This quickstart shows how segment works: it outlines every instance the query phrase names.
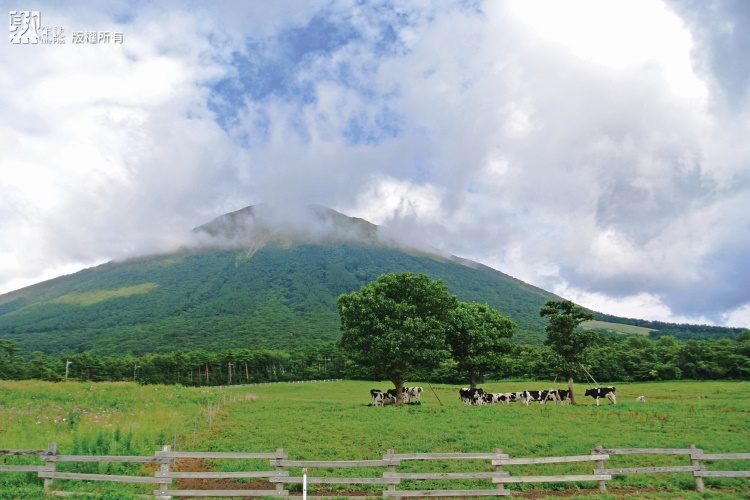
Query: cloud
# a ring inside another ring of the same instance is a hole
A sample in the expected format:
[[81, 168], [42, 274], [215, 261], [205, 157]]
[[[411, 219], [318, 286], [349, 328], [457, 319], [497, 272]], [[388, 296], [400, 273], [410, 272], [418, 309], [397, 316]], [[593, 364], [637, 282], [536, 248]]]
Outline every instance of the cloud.
[[[218, 9], [113, 5], [92, 10], [78, 23], [122, 29], [128, 42], [121, 47], [6, 47], [0, 54], [4, 67], [14, 69], [0, 78], [0, 147], [12, 153], [3, 156], [0, 194], [5, 194], [0, 230], [11, 237], [0, 242], [0, 280], [4, 289], [41, 269], [155, 251], [182, 243], [183, 232], [222, 213], [254, 203], [318, 203], [389, 226], [392, 232], [444, 251], [480, 260], [537, 285], [565, 292], [589, 306], [632, 316], [722, 322], [740, 322], [749, 303], [750, 208], [750, 106], [743, 90], [750, 74], [740, 55], [745, 41], [745, 4], [702, 4], [703, 18], [674, 3], [644, 2], [580, 2], [508, 2], [383, 5], [349, 2], [262, 5], [224, 3]], [[51, 6], [44, 12], [61, 24], [74, 24], [72, 13]]]

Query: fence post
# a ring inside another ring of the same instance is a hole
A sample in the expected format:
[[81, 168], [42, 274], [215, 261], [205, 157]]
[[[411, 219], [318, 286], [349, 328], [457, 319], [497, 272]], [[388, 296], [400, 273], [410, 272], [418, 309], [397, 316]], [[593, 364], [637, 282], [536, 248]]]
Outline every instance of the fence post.
[[[503, 496], [508, 495], [508, 491], [505, 488], [504, 483], [496, 483], [496, 487], [498, 494]], [[501, 448], [496, 448], [492, 451], [499, 456], [495, 458], [499, 459], [502, 452]], [[495, 465], [494, 468], [495, 472], [502, 472], [502, 465]]]
[[[275, 471], [281, 471], [285, 470], [283, 465], [279, 465], [279, 461], [283, 459], [284, 453], [283, 448], [277, 448], [276, 453], [277, 459], [274, 465]], [[280, 492], [284, 490], [285, 484], [278, 481], [275, 485], [275, 489]]]
[[[395, 449], [388, 449], [384, 458], [388, 460], [393, 460], [393, 456], [395, 453]], [[387, 472], [395, 474], [396, 472], [396, 466], [392, 464], [387, 466]], [[387, 485], [387, 491], [396, 491], [396, 485], [392, 483]]]
[[[170, 478], [164, 476], [170, 472], [170, 458], [163, 455], [162, 454], [160, 463], [159, 472], [162, 473], [162, 481], [158, 483], [159, 487], [156, 497], [163, 500], [167, 500], [172, 498], [167, 495], [167, 491], [171, 482]], [[171, 451], [171, 445], [164, 445], [162, 449], [162, 453], [167, 453]], [[157, 454], [158, 457], [158, 451]]]
[[[595, 462], [597, 469], [593, 472], [596, 474], [602, 474], [596, 471], [604, 469], [604, 460], [597, 460]], [[606, 493], [607, 489], [606, 482], [607, 481], [601, 480], [598, 483], [599, 492]], [[592, 454], [600, 454], [604, 453], [603, 445], [599, 444], [592, 450]]]
[[[695, 467], [699, 470], [701, 468], [699, 459], [699, 455], [697, 454], [695, 445], [691, 444], [689, 447], [691, 450], [691, 465]], [[704, 493], [704, 485], [703, 478], [697, 475], [697, 469], [693, 473], [694, 482], [696, 491], [700, 493]]]
[[[48, 446], [46, 457], [57, 455], [56, 454], [57, 449], [56, 446], [56, 442], [50, 442]], [[51, 478], [44, 478], [44, 490], [47, 491], [50, 489], [53, 479]], [[51, 466], [53, 473], [56, 467], [56, 461], [52, 460], [45, 460], [45, 466]]]

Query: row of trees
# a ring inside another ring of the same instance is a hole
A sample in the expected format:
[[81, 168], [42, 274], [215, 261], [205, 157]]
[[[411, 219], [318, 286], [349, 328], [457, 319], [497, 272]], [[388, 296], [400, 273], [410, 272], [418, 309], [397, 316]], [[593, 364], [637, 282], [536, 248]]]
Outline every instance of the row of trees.
[[0, 379], [38, 379], [54, 381], [66, 380], [117, 381], [135, 380], [141, 383], [154, 383], [192, 385], [225, 385], [277, 381], [342, 378], [346, 364], [343, 356], [335, 344], [293, 351], [233, 349], [216, 352], [200, 350], [150, 354], [142, 356], [104, 356], [89, 352], [50, 357], [38, 352], [32, 353], [30, 357], [20, 356], [16, 344], [10, 341], [0, 341]]
[[[0, 341], [0, 379], [37, 379], [59, 381], [64, 379], [67, 360], [70, 380], [113, 381], [137, 380], [142, 383], [155, 383], [193, 385], [217, 385], [329, 378], [369, 379], [381, 378], [346, 358], [336, 345], [323, 346], [315, 350], [298, 351], [250, 350], [240, 349], [217, 352], [184, 351], [136, 356], [103, 356], [88, 352], [52, 357], [38, 352], [22, 357], [13, 341]], [[734, 339], [681, 341], [669, 336], [652, 341], [646, 337], [601, 333], [585, 352], [582, 364], [597, 381], [636, 381], [732, 379], [750, 379], [750, 331]], [[551, 348], [547, 345], [510, 343], [509, 350], [500, 356], [497, 367], [482, 373], [487, 379], [524, 379], [549, 380], [560, 379], [560, 372], [554, 362]], [[467, 374], [453, 358], [447, 357], [430, 367], [413, 371], [406, 379], [466, 385]]]

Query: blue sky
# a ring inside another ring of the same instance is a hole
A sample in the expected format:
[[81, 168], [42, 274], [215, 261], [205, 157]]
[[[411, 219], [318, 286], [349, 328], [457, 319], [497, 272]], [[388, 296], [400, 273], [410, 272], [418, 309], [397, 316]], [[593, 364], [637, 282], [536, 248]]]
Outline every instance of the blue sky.
[[[68, 36], [65, 46], [3, 44], [0, 102], [0, 292], [109, 260], [171, 249], [185, 243], [187, 230], [227, 211], [263, 201], [283, 206], [318, 203], [385, 225], [404, 240], [477, 260], [603, 312], [641, 318], [750, 326], [750, 94], [750, 8], [744, 1], [508, 1], [496, 2], [287, 2], [149, 3], [143, 2], [3, 3], [5, 10], [40, 10], [43, 25], [64, 27]], [[124, 44], [75, 45], [69, 39], [73, 30], [122, 32]]]

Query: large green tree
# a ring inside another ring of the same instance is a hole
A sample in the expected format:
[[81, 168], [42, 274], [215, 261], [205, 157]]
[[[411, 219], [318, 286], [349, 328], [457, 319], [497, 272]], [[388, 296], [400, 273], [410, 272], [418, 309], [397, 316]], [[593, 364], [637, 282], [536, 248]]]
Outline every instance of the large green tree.
[[424, 274], [405, 273], [399, 274], [383, 274], [357, 291], [339, 296], [337, 302], [341, 321], [342, 333], [340, 344], [345, 353], [357, 364], [368, 369], [373, 376], [392, 381], [397, 391], [397, 401], [401, 401], [401, 394], [404, 381], [415, 369], [432, 369], [448, 356], [445, 339], [451, 313], [457, 304], [457, 299], [449, 293], [445, 284], [439, 280], [432, 280]]
[[597, 338], [597, 334], [592, 331], [583, 329], [578, 326], [583, 322], [594, 319], [594, 315], [568, 300], [561, 301], [548, 301], [540, 310], [540, 316], [547, 317], [548, 323], [545, 329], [547, 336], [545, 343], [551, 348], [559, 372], [567, 377], [571, 400], [571, 404], [576, 404], [573, 388], [573, 377], [584, 359], [586, 350], [593, 345]]
[[471, 388], [484, 380], [485, 374], [499, 370], [502, 364], [504, 355], [509, 352], [511, 346], [508, 340], [516, 331], [515, 323], [492, 308], [485, 304], [465, 302], [459, 302], [451, 315], [451, 326], [447, 334], [447, 340], [459, 371], [467, 377]]

